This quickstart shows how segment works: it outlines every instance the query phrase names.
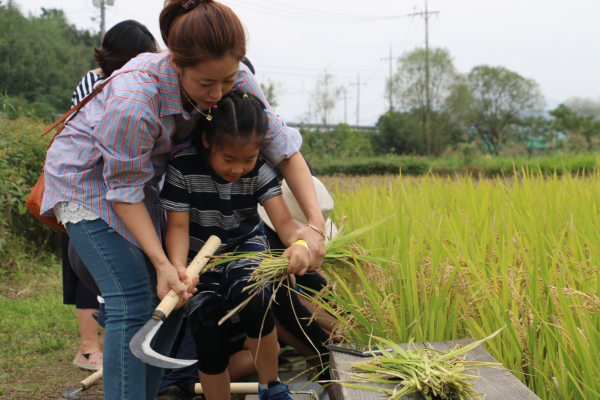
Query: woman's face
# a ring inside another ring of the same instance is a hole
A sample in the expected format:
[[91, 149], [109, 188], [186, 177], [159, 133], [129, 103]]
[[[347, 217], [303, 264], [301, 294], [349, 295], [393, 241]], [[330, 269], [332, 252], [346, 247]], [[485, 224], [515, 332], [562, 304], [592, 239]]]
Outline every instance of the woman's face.
[[[216, 59], [203, 62], [193, 67], [189, 67], [182, 70], [174, 63], [174, 67], [179, 73], [182, 86], [187, 94], [196, 104], [202, 108], [211, 108], [220, 100], [223, 95], [231, 91], [236, 80], [239, 66], [239, 61], [230, 55], [221, 59]], [[182, 102], [186, 102], [185, 94], [181, 93]]]

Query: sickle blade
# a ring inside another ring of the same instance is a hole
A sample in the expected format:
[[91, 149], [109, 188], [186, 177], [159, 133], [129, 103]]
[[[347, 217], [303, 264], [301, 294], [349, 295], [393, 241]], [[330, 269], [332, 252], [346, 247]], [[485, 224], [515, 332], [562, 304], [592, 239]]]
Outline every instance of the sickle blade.
[[196, 360], [181, 360], [167, 357], [158, 353], [151, 348], [151, 342], [159, 328], [163, 325], [163, 321], [158, 319], [151, 319], [135, 334], [130, 343], [130, 348], [133, 354], [144, 363], [160, 368], [167, 369], [174, 369], [186, 367], [192, 365], [198, 361]]

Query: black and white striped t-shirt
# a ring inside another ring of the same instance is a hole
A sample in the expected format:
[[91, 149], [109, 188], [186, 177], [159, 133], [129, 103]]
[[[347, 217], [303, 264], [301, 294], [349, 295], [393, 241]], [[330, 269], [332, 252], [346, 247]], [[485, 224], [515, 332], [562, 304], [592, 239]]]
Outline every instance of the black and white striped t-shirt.
[[89, 71], [83, 78], [75, 90], [73, 94], [72, 101], [72, 108], [74, 107], [81, 101], [86, 97], [93, 92], [93, 91], [105, 78], [100, 76], [92, 71]]
[[190, 223], [189, 228], [190, 242], [189, 259], [193, 258], [212, 234], [218, 236], [222, 243], [217, 253], [229, 252], [238, 245], [255, 236], [264, 234], [264, 225], [257, 211], [257, 204], [282, 194], [276, 175], [272, 167], [263, 159], [259, 157], [253, 170], [231, 183], [219, 177], [206, 162], [202, 155], [199, 155], [194, 145], [172, 156], [167, 166], [165, 183], [158, 200], [158, 205], [167, 210], [183, 212], [189, 212]]

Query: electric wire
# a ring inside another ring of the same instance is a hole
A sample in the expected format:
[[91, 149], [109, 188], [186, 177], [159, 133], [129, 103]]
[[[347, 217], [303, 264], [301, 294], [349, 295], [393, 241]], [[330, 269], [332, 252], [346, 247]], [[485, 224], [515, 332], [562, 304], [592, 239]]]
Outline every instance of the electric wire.
[[293, 13], [289, 13], [285, 11], [275, 10], [271, 10], [263, 8], [255, 8], [245, 3], [239, 3], [233, 0], [229, 0], [228, 3], [238, 8], [263, 15], [273, 16], [283, 18], [316, 22], [339, 23], [351, 23], [374, 22], [410, 17], [407, 15], [383, 16], [361, 16], [340, 18], [335, 15], [328, 15], [319, 16], [311, 14]]
[[[323, 17], [331, 18], [332, 17], [338, 18], [342, 17], [357, 18], [365, 18], [365, 15], [352, 14], [348, 14], [337, 12], [325, 12], [313, 9], [298, 7], [287, 4], [283, 4], [272, 0], [255, 0], [254, 3], [259, 2], [270, 4], [276, 7], [279, 7], [280, 11], [294, 13], [302, 12], [305, 14], [309, 15], [311, 14]], [[378, 18], [388, 18], [392, 16], [372, 16]]]

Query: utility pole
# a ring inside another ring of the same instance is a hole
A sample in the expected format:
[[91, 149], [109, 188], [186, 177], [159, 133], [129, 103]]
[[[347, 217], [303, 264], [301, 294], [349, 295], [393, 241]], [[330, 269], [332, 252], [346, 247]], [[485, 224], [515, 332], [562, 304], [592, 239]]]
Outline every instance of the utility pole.
[[392, 44], [390, 44], [390, 46], [389, 57], [381, 59], [383, 60], [381, 61], [389, 61], [389, 107], [390, 111], [394, 110], [393, 109], [392, 88], [393, 90], [392, 75], [393, 58], [392, 55]]
[[345, 87], [344, 87], [343, 91], [344, 107], [344, 123], [347, 124], [347, 91]]
[[106, 5], [113, 6], [115, 2], [115, 0], [93, 0], [93, 5], [100, 8], [100, 15], [101, 13], [100, 22], [101, 42], [103, 41], [105, 33], [106, 33], [106, 23], [105, 25], [106, 17]]
[[339, 97], [344, 99], [344, 123], [347, 124], [348, 124], [347, 113], [347, 101], [348, 99], [352, 99], [352, 97], [348, 97], [347, 94], [347, 87], [344, 86], [343, 91], [343, 97]]
[[366, 85], [366, 83], [360, 83], [360, 72], [358, 72], [357, 78], [357, 82], [355, 83], [351, 83], [350, 86], [352, 86], [356, 85], [357, 87], [357, 112], [356, 110], [357, 118], [356, 127], [358, 128], [360, 124], [360, 116], [359, 118], [360, 112], [360, 86], [362, 85]]
[[106, 30], [105, 23], [105, 0], [100, 0], [101, 6], [100, 5], [101, 11], [101, 42], [103, 41], [105, 34]]
[[428, 21], [430, 15], [439, 14], [439, 11], [428, 11], [427, 0], [425, 0], [425, 11], [416, 13], [409, 14], [409, 16], [423, 16], [425, 20], [425, 33], [426, 55], [426, 109], [424, 125], [424, 135], [426, 139], [427, 143], [427, 153], [429, 157], [431, 154], [431, 139], [429, 131], [430, 108], [430, 87], [429, 83], [430, 77], [429, 58], [428, 37]]

